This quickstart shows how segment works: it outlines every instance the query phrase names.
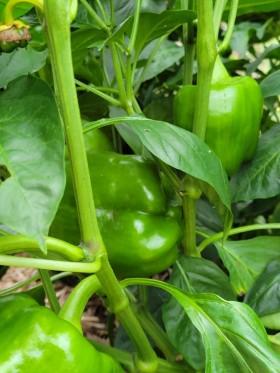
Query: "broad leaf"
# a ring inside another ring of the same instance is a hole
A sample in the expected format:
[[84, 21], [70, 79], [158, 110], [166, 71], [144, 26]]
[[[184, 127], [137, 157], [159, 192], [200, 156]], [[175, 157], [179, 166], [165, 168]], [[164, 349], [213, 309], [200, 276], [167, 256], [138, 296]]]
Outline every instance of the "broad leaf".
[[158, 38], [163, 35], [168, 34], [178, 27], [182, 24], [195, 19], [195, 13], [190, 11], [175, 11], [177, 10], [172, 11], [168, 10], [160, 14], [150, 13], [143, 13], [140, 15], [139, 26], [135, 43], [135, 51], [137, 56], [149, 42]]
[[27, 48], [19, 48], [10, 53], [3, 53], [0, 57], [0, 88], [6, 87], [8, 83], [23, 75], [27, 75], [35, 72], [42, 68], [45, 64], [48, 54], [48, 50], [46, 49], [42, 51], [37, 51], [28, 45]]
[[[135, 42], [135, 53], [137, 58], [146, 45], [148, 45], [151, 41], [156, 39], [163, 35], [170, 33], [182, 24], [195, 19], [195, 13], [190, 11], [182, 10], [169, 10], [163, 12], [159, 14], [155, 13], [140, 13], [139, 24], [137, 34]], [[122, 41], [125, 34], [129, 36], [131, 35], [133, 24], [133, 16], [130, 16], [121, 24], [115, 29], [113, 33], [104, 43]]]
[[262, 89], [263, 97], [266, 98], [268, 97], [280, 95], [280, 72], [279, 70], [271, 74], [264, 79], [262, 81], [260, 85], [261, 89]]
[[[197, 179], [199, 186], [208, 199], [216, 208], [224, 223], [225, 232], [230, 229], [232, 221], [231, 204], [230, 200], [227, 176], [220, 161], [210, 148], [194, 134], [190, 132], [163, 121], [158, 121], [139, 116], [140, 117], [118, 117], [100, 120], [90, 123], [89, 121], [84, 127], [85, 133], [92, 128], [99, 128], [111, 124], [117, 124], [117, 129], [125, 139], [130, 147], [137, 153], [141, 152], [142, 147], [141, 143], [154, 155], [169, 165], [190, 175]], [[134, 134], [136, 134], [141, 141], [136, 140]]]
[[280, 364], [280, 356], [273, 351], [269, 343], [264, 327], [252, 309], [245, 304], [233, 301], [226, 301], [214, 294], [194, 294], [186, 293], [169, 284], [160, 281], [148, 279], [127, 279], [122, 282], [122, 286], [137, 285], [142, 285], [155, 286], [165, 290], [175, 298], [181, 305], [190, 318], [192, 322], [199, 331], [202, 337], [206, 355], [205, 370], [206, 373], [234, 373], [238, 372], [247, 373], [263, 372], [278, 373]]
[[[154, 55], [151, 64], [148, 65], [147, 68], [145, 66], [138, 69], [137, 68], [135, 80], [138, 85], [138, 79], [142, 82], [153, 78], [165, 70], [172, 66], [181, 59], [184, 55], [184, 47], [176, 44], [176, 43], [169, 40], [164, 40]], [[153, 48], [155, 48], [155, 43], [151, 43], [151, 44], [147, 46], [141, 54], [139, 62], [148, 58], [153, 51]]]
[[2, 181], [0, 185], [0, 222], [18, 232], [36, 239], [39, 243], [41, 248], [44, 249], [44, 238], [54, 217], [64, 190], [65, 183], [64, 160], [64, 138], [59, 115], [54, 96], [48, 85], [39, 79], [31, 77], [23, 77], [9, 84], [8, 88], [0, 96], [0, 167], [2, 171]]
[[232, 177], [230, 182], [232, 198], [232, 202], [245, 201], [249, 201], [255, 199], [272, 197], [280, 194], [280, 125], [276, 125], [262, 135], [255, 155], [251, 162], [242, 166], [240, 170]]
[[81, 64], [88, 53], [88, 49], [90, 45], [97, 42], [104, 41], [106, 37], [104, 32], [100, 30], [93, 26], [87, 26], [75, 31], [71, 33], [71, 44], [73, 64], [75, 69]]
[[271, 262], [270, 262], [262, 273], [257, 279], [246, 295], [244, 301], [253, 308], [256, 313], [260, 316], [264, 324], [267, 328], [276, 330], [280, 330], [280, 258]]
[[[181, 257], [175, 264], [170, 278], [169, 283], [184, 291], [192, 293], [213, 293], [218, 295], [227, 300], [235, 300], [235, 295], [230, 285], [228, 278], [222, 270], [216, 265], [210, 261], [201, 258]], [[163, 312], [163, 317], [165, 326], [168, 336], [172, 343], [188, 362], [193, 367], [197, 370], [204, 370], [205, 362], [203, 356], [205, 356], [202, 340], [199, 332], [193, 324], [187, 314], [182, 311], [182, 306], [174, 298], [170, 297], [168, 301], [164, 303]]]
[[231, 227], [231, 209], [227, 177], [220, 161], [209, 147], [195, 135], [188, 131], [168, 123], [140, 117], [131, 120], [124, 126], [129, 126], [139, 137], [144, 146], [154, 155], [167, 164], [188, 174], [198, 179], [199, 185], [203, 192], [210, 201], [217, 209], [224, 222], [225, 232]]
[[230, 279], [232, 286], [239, 295], [246, 293], [253, 284], [256, 279], [261, 273], [269, 262], [279, 256], [280, 252], [279, 248], [280, 246], [280, 236], [260, 236], [252, 239], [236, 241], [227, 241], [223, 244], [220, 242], [216, 242], [215, 245], [224, 264], [229, 271]]

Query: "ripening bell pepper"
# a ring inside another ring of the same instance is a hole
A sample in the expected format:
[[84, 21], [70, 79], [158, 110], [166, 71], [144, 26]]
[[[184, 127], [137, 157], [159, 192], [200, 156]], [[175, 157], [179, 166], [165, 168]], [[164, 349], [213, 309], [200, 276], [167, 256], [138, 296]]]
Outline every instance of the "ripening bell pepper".
[[[263, 105], [263, 100], [261, 90], [258, 84], [253, 78], [248, 76], [230, 77], [218, 56], [215, 66], [212, 79], [209, 103], [208, 119], [205, 137], [205, 141], [220, 159], [228, 175], [234, 174], [243, 162], [252, 159], [258, 144]], [[179, 126], [187, 130], [192, 131], [197, 87], [193, 85], [184, 85], [178, 92], [174, 100], [174, 124]]]
[[118, 363], [110, 356], [96, 350], [90, 343], [73, 325], [59, 317], [51, 310], [38, 304], [34, 299], [24, 294], [19, 293], [6, 296], [0, 298], [0, 373], [10, 373], [14, 372], [23, 373], [40, 372], [44, 373], [57, 372], [77, 372], [82, 373], [97, 372], [120, 373], [124, 371]]
[[[110, 153], [88, 154], [88, 159], [98, 222], [105, 245], [107, 249], [110, 262], [117, 275], [121, 277], [136, 276], [148, 276], [164, 270], [174, 263], [178, 254], [177, 245], [181, 235], [181, 226], [179, 222], [178, 210], [180, 207], [172, 206], [166, 199], [159, 173], [155, 165], [139, 156]], [[77, 245], [80, 241], [80, 236], [74, 196], [69, 170], [66, 175], [68, 180], [65, 193], [56, 216], [50, 230], [50, 235], [67, 241]]]
[[21, 48], [26, 47], [29, 42], [30, 42], [31, 36], [29, 32], [28, 27], [20, 21], [14, 21], [14, 24], [8, 25], [0, 24], [0, 52], [10, 53], [15, 49], [19, 47]]

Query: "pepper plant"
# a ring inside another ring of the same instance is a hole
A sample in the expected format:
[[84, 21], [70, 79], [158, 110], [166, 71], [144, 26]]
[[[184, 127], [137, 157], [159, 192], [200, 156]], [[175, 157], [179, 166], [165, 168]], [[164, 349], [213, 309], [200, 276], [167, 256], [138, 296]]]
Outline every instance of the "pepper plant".
[[[38, 272], [35, 276], [0, 292], [0, 372], [30, 372], [38, 369], [48, 372], [52, 370], [83, 372], [280, 372], [279, 236], [279, 93], [279, 1], [235, 0], [128, 1], [116, 0], [43, 0], [2, 0], [0, 4], [0, 113], [0, 262], [3, 274], [9, 266], [35, 268]], [[116, 327], [107, 329], [111, 346], [84, 337], [81, 320], [88, 301], [95, 295], [101, 298], [106, 309], [117, 321]], [[64, 304], [60, 304], [55, 292], [55, 282], [69, 276], [76, 277], [76, 284]], [[21, 287], [40, 278], [41, 284], [25, 292]], [[247, 41], [240, 46], [241, 35]]]

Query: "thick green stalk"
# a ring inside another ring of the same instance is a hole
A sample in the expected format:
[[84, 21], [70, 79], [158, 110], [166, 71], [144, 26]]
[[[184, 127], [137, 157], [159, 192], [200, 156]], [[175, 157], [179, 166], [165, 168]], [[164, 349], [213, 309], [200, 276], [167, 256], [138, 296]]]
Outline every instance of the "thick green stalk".
[[[194, 30], [193, 23], [194, 22], [190, 21], [188, 23], [183, 25], [183, 42], [185, 51], [184, 58], [184, 72], [183, 83], [184, 85], [191, 84], [192, 84], [193, 72], [193, 65], [195, 53], [195, 47]], [[181, 9], [189, 10], [193, 10], [194, 6], [193, 0], [181, 0]]]
[[48, 0], [45, 3], [45, 12], [47, 23], [47, 33], [49, 41], [49, 48], [51, 53], [52, 65], [54, 73], [55, 83], [61, 111], [65, 126], [64, 126], [72, 169], [75, 194], [80, 225], [84, 248], [91, 259], [97, 254], [101, 254], [105, 250], [101, 235], [98, 226], [92, 194], [91, 184], [82, 130], [82, 126], [76, 92], [72, 62], [71, 47], [70, 30], [67, 18], [65, 2], [60, 5], [56, 1]]
[[[115, 276], [109, 263], [104, 245], [97, 222], [96, 213], [92, 193], [91, 183], [83, 137], [83, 133], [76, 93], [71, 51], [70, 36], [70, 26], [67, 21], [65, 2], [58, 2], [54, 0], [45, 0], [45, 11], [47, 30], [57, 92], [63, 119], [70, 159], [72, 166], [75, 193], [83, 243], [90, 258], [98, 255], [101, 259], [101, 268], [97, 275], [103, 290], [107, 297], [111, 311], [115, 312], [137, 348], [136, 364], [140, 372], [155, 372], [157, 368], [157, 358], [145, 334], [130, 307], [127, 298]], [[122, 103], [126, 103], [124, 96], [125, 92], [120, 71], [118, 70], [117, 78], [119, 86], [123, 91], [119, 93]], [[111, 49], [115, 67], [120, 68], [115, 46], [111, 43]]]
[[207, 123], [208, 110], [210, 91], [212, 74], [217, 55], [214, 33], [213, 22], [213, 13], [212, 0], [208, 0], [202, 1], [197, 1], [198, 25], [197, 48], [198, 78], [197, 79], [197, 87], [196, 102], [194, 116], [193, 133], [200, 137], [204, 141]]
[[[204, 0], [206, 1], [197, 0], [198, 25], [197, 46], [197, 62], [198, 66], [197, 89], [195, 109], [194, 115], [193, 132], [204, 141], [208, 115], [208, 110], [210, 91], [212, 74], [217, 54], [215, 44], [213, 21], [213, 4], [212, 0]], [[190, 179], [185, 182], [186, 192], [186, 196], [183, 197], [183, 201], [185, 221], [185, 255], [200, 256], [200, 254], [196, 246], [196, 217], [195, 213], [196, 209], [196, 202], [192, 195], [188, 195], [188, 189], [191, 189], [193, 181]]]
[[183, 199], [183, 208], [185, 228], [184, 247], [184, 254], [185, 256], [189, 256], [200, 257], [199, 251], [197, 250], [196, 243], [196, 200], [184, 194]]

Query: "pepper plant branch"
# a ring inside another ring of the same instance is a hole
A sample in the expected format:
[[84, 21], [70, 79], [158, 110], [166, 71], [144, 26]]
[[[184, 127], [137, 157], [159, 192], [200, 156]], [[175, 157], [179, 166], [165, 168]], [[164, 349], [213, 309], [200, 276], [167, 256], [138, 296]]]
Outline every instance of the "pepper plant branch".
[[111, 11], [110, 18], [110, 22], [113, 27], [114, 25], [114, 17], [115, 19], [114, 14], [115, 16], [114, 11], [114, 0], [110, 0], [110, 13]]
[[[208, 108], [212, 74], [217, 54], [215, 44], [213, 21], [213, 4], [212, 0], [208, 0], [206, 1], [197, 1], [198, 24], [197, 45], [197, 61], [198, 67], [197, 88], [195, 104], [193, 128], [193, 133], [200, 137], [204, 141], [208, 115]], [[184, 249], [185, 255], [200, 256], [199, 252], [196, 247], [196, 202], [192, 195], [183, 197], [184, 216], [186, 225]], [[190, 180], [185, 182], [186, 192], [190, 188], [192, 188], [192, 180]]]
[[[63, 119], [72, 170], [78, 213], [82, 236], [82, 243], [91, 260], [97, 255], [101, 261], [101, 267], [97, 277], [109, 301], [109, 307], [118, 317], [129, 335], [137, 350], [136, 359], [136, 365], [140, 372], [155, 372], [157, 368], [157, 358], [140, 324], [131, 309], [127, 298], [114, 274], [108, 260], [106, 249], [103, 242], [98, 225], [92, 192], [90, 175], [88, 166], [78, 102], [76, 93], [70, 41], [70, 26], [67, 21], [65, 2], [58, 2], [54, 0], [45, 0], [45, 12], [48, 40], [56, 83], [57, 93]], [[122, 104], [126, 104], [126, 98], [119, 63], [115, 45], [111, 43], [111, 49], [117, 76]]]
[[176, 361], [178, 353], [174, 346], [170, 342], [164, 330], [160, 326], [154, 318], [149, 310], [148, 299], [148, 287], [138, 286], [138, 302], [132, 293], [128, 293], [131, 301], [132, 308], [137, 316], [138, 319], [143, 327], [153, 340], [155, 344], [164, 355], [168, 361]]
[[[0, 253], [13, 254], [26, 251], [33, 253], [42, 253], [36, 240], [26, 236], [22, 235], [7, 235], [0, 238]], [[73, 245], [61, 240], [51, 237], [46, 237], [45, 242], [48, 252], [57, 254], [69, 260], [75, 262], [84, 260], [84, 254], [81, 248]]]
[[[121, 106], [121, 102], [118, 100], [110, 96], [103, 92], [99, 89], [95, 87], [91, 86], [88, 85], [82, 82], [77, 79], [75, 79], [75, 83], [80, 87], [87, 91], [91, 92], [95, 94], [104, 99], [114, 106], [120, 107]], [[109, 92], [118, 93], [118, 91], [114, 89], [115, 90], [108, 88], [107, 89]], [[104, 88], [103, 90], [105, 90]]]
[[197, 1], [198, 23], [197, 48], [197, 61], [198, 67], [197, 88], [195, 108], [194, 115], [193, 132], [204, 141], [207, 123], [208, 110], [210, 91], [212, 74], [217, 55], [214, 36], [212, 0], [205, 1]]
[[4, 255], [0, 254], [0, 265], [13, 266], [27, 268], [44, 269], [56, 271], [86, 273], [94, 273], [100, 270], [101, 263], [99, 259], [98, 259], [91, 263], [80, 263], [65, 261], [54, 260], [22, 257], [8, 255]]
[[117, 51], [115, 43], [111, 42], [110, 41], [109, 45], [111, 53], [115, 71], [117, 84], [118, 84], [120, 99], [123, 108], [129, 115], [133, 114], [132, 103], [128, 102], [126, 90], [125, 91], [124, 78], [121, 69], [121, 65]]
[[107, 36], [109, 36], [111, 32], [110, 29], [105, 23], [98, 15], [86, 0], [80, 0], [80, 2], [85, 8], [94, 21], [96, 21], [97, 25], [101, 28], [100, 29], [104, 31]]
[[[185, 51], [184, 56], [184, 68], [183, 83], [184, 85], [188, 84], [192, 84], [193, 72], [193, 65], [195, 53], [195, 49], [194, 28], [193, 23], [194, 22], [190, 21], [186, 23], [188, 24], [183, 24], [183, 43]], [[181, 0], [181, 8], [184, 10], [193, 10], [194, 8], [194, 4], [193, 0]]]
[[44, 290], [49, 302], [51, 309], [57, 314], [59, 313], [60, 309], [60, 305], [57, 298], [56, 294], [54, 290], [52, 282], [48, 271], [43, 269], [38, 269]]
[[134, 48], [137, 35], [140, 15], [141, 6], [142, 0], [137, 0], [136, 3], [136, 7], [134, 12], [134, 16], [132, 30], [128, 46], [126, 49], [127, 58], [126, 63], [126, 81], [127, 99], [130, 107], [132, 107], [133, 97], [134, 96], [133, 91], [133, 85], [135, 70], [137, 61], [137, 57], [135, 54], [134, 58], [134, 62], [132, 64], [132, 55]]
[[[267, 224], [257, 224], [240, 227], [229, 230], [228, 235], [229, 236], [242, 233], [247, 232], [258, 230], [267, 230], [280, 229], [280, 223], [271, 223]], [[207, 246], [217, 241], [221, 240], [224, 236], [224, 232], [219, 232], [219, 233], [209, 236], [203, 241], [201, 243], [198, 247], [199, 252], [203, 251]]]
[[183, 205], [184, 221], [185, 225], [184, 250], [184, 255], [187, 256], [200, 257], [199, 251], [197, 250], [196, 245], [196, 200], [186, 195], [182, 196]]
[[104, 245], [102, 239], [98, 226], [92, 194], [91, 184], [82, 130], [82, 126], [76, 92], [72, 62], [70, 31], [69, 25], [67, 19], [65, 3], [61, 4], [50, 0], [45, 0], [45, 12], [47, 27], [48, 46], [50, 50], [56, 88], [63, 120], [69, 154], [73, 177], [75, 194], [80, 225], [83, 244], [84, 248], [91, 260], [96, 254], [100, 254], [105, 251]]
[[226, 31], [226, 33], [223, 40], [218, 49], [218, 53], [220, 53], [228, 48], [232, 35], [234, 28], [236, 18], [238, 7], [238, 0], [232, 0], [230, 10], [228, 22], [228, 27]]
[[131, 56], [134, 49], [134, 47], [137, 35], [139, 22], [141, 6], [142, 0], [136, 0], [136, 7], [135, 7], [133, 23], [132, 30], [129, 43], [127, 50], [127, 53]]
[[218, 36], [223, 13], [228, 0], [216, 0], [215, 3], [213, 15], [213, 22], [215, 39], [216, 41], [218, 40]]
[[13, 10], [18, 4], [23, 3], [29, 3], [34, 5], [41, 9], [44, 7], [43, 0], [9, 0], [6, 5], [4, 9], [2, 17], [5, 24], [12, 24], [14, 20], [13, 14]]
[[[103, 352], [108, 354], [117, 360], [128, 372], [133, 373], [139, 373], [134, 369], [133, 357], [131, 354], [122, 350], [106, 345], [105, 344], [95, 340], [90, 340], [90, 342], [98, 351]], [[159, 365], [157, 373], [194, 373], [194, 370], [183, 364], [170, 362], [160, 358], [158, 359]]]
[[[145, 64], [145, 65], [142, 70], [140, 77], [139, 77], [134, 89], [134, 93], [138, 92], [139, 89], [145, 78], [147, 72], [154, 58], [156, 53], [163, 42], [166, 38], [167, 38], [168, 34], [166, 34], [157, 39], [157, 40]], [[135, 56], [134, 60], [135, 60], [133, 68], [133, 71], [135, 71], [137, 62], [138, 56]]]
[[[33, 276], [28, 278], [27, 279], [16, 284], [6, 289], [1, 290], [0, 292], [0, 296], [3, 296], [14, 292], [19, 289], [32, 283], [33, 282], [34, 282], [41, 278], [40, 277], [38, 273]], [[51, 281], [53, 282], [62, 278], [72, 275], [72, 273], [70, 272], [61, 272], [63, 273], [59, 273], [53, 276], [51, 276]], [[41, 286], [42, 285], [38, 285], [32, 288], [33, 289], [34, 289]]]
[[95, 275], [91, 275], [82, 280], [74, 289], [63, 305], [59, 313], [59, 316], [73, 325], [82, 333], [81, 318], [85, 308], [91, 296], [101, 289], [100, 283]]
[[104, 20], [106, 24], [107, 26], [109, 22], [109, 20], [107, 14], [101, 2], [99, 1], [101, 0], [96, 0], [96, 2], [99, 8]]

